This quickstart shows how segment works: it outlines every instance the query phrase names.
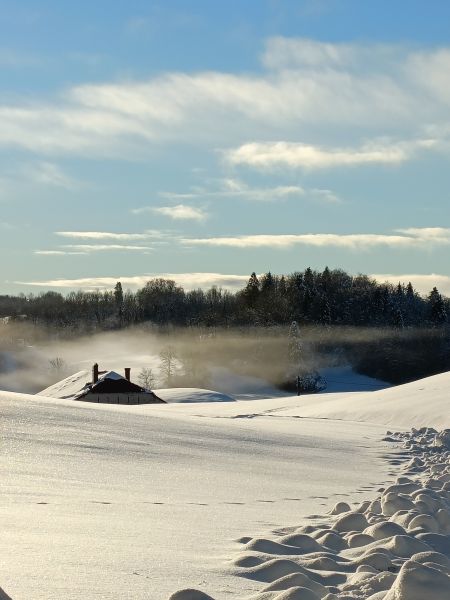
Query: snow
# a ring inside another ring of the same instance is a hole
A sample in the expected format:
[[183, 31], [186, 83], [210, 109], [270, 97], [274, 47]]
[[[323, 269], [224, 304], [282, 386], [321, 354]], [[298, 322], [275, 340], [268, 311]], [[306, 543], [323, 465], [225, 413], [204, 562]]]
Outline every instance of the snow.
[[391, 386], [390, 384], [381, 380], [356, 373], [351, 366], [342, 366], [338, 367], [331, 367], [318, 370], [320, 374], [325, 380], [328, 386], [321, 393], [353, 392], [360, 391], [369, 391], [380, 390]]
[[64, 379], [45, 389], [40, 392], [40, 395], [56, 398], [75, 398], [86, 385], [92, 381], [92, 374], [86, 370], [82, 370]]
[[215, 402], [235, 402], [234, 398], [226, 394], [225, 394], [211, 390], [196, 388], [167, 388], [163, 389], [153, 390], [156, 395], [167, 403], [192, 403]]
[[211, 387], [231, 396], [238, 400], [246, 400], [277, 397], [284, 397], [289, 394], [276, 388], [263, 379], [255, 377], [238, 374], [227, 368], [221, 367], [213, 367], [210, 373]]
[[295, 410], [295, 414], [300, 414], [305, 417], [328, 418], [370, 422], [405, 428], [428, 426], [442, 429], [448, 426], [450, 410], [450, 372], [441, 374], [400, 386], [373, 392], [345, 394], [333, 394], [317, 396], [303, 396], [299, 405]]
[[[191, 403], [176, 402], [166, 405], [121, 406], [75, 403], [71, 400], [0, 392], [2, 415], [2, 451], [0, 458], [2, 476], [0, 553], [2, 557], [1, 586], [14, 600], [100, 599], [167, 600], [230, 600], [354, 599], [363, 600], [435, 600], [448, 597], [450, 514], [450, 478], [448, 433], [417, 429], [411, 433], [386, 433], [386, 424], [395, 424], [396, 429], [427, 426], [449, 428], [450, 373], [402, 386], [379, 391], [219, 402], [201, 402], [212, 390], [166, 390], [176, 398], [190, 394]], [[58, 388], [64, 392], [80, 382], [81, 377]]]

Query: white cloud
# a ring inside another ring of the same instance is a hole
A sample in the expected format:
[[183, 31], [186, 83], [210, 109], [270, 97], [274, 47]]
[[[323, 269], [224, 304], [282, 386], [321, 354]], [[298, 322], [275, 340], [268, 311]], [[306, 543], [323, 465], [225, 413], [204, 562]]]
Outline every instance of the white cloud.
[[139, 240], [148, 239], [152, 237], [151, 233], [122, 233], [110, 232], [88, 231], [60, 231], [55, 233], [55, 235], [68, 238], [87, 239], [105, 240], [109, 239], [114, 240]]
[[[22, 103], [0, 105], [0, 146], [16, 146], [47, 155], [66, 153], [88, 156], [141, 158], [145, 148], [156, 143], [178, 141], [219, 146], [238, 145], [247, 140], [257, 140], [263, 126], [267, 139], [311, 141], [316, 136], [354, 140], [369, 139], [380, 132], [396, 139], [420, 138], [425, 127], [434, 125], [440, 134], [449, 120], [450, 93], [448, 83], [450, 48], [411, 50], [406, 47], [359, 44], [333, 44], [300, 39], [277, 38], [268, 41], [264, 61], [269, 70], [252, 74], [233, 75], [223, 72], [169, 73], [143, 81], [79, 85], [45, 103], [30, 103], [26, 97]], [[384, 148], [391, 159], [384, 161], [375, 156], [378, 148], [359, 148], [360, 160], [353, 155], [343, 163], [361, 164], [371, 160], [379, 162], [396, 162], [414, 157], [402, 147]], [[319, 157], [321, 162], [335, 163], [336, 157]], [[314, 163], [316, 159], [310, 153], [308, 159]]]
[[284, 38], [286, 37], [271, 37], [267, 42], [262, 61], [267, 68], [277, 70], [288, 69], [290, 70], [307, 67], [320, 68], [344, 68], [355, 63], [358, 58], [358, 54], [355, 45], [347, 44], [337, 44], [321, 42], [309, 39]]
[[[214, 285], [226, 289], [240, 289], [248, 280], [249, 275], [245, 275], [193, 272], [195, 273], [149, 273], [132, 276], [99, 277], [64, 279], [56, 279], [32, 281], [16, 281], [15, 284], [33, 287], [69, 289], [112, 289], [119, 280], [124, 287], [135, 289], [142, 287], [152, 278], [160, 277], [174, 280], [186, 290], [201, 288], [208, 289]], [[407, 284], [410, 280], [416, 290], [423, 294], [427, 294], [435, 285], [445, 296], [450, 296], [450, 276], [435, 274], [373, 274], [369, 276], [380, 282], [386, 281], [395, 285], [400, 281]]]
[[101, 277], [70, 279], [58, 279], [35, 281], [19, 281], [13, 282], [19, 285], [48, 288], [51, 287], [67, 289], [111, 289], [120, 280], [122, 285], [131, 288], [139, 288], [145, 285], [146, 282], [153, 278], [159, 277], [174, 280], [186, 290], [190, 290], [200, 288], [206, 289], [215, 286], [227, 289], [234, 289], [239, 288], [248, 281], [248, 275], [242, 275], [211, 273], [150, 273], [141, 275], [133, 276]]
[[397, 232], [410, 236], [420, 238], [426, 242], [427, 241], [437, 243], [449, 243], [450, 235], [450, 228], [436, 227], [427, 227], [425, 228], [408, 228], [398, 229]]
[[435, 274], [430, 274], [374, 274], [370, 276], [381, 282], [388, 282], [394, 285], [400, 282], [406, 284], [410, 281], [412, 283], [414, 288], [421, 294], [428, 294], [433, 287], [437, 287], [441, 294], [450, 297], [450, 276]]
[[330, 190], [322, 189], [306, 189], [298, 185], [282, 185], [264, 188], [258, 187], [253, 187], [238, 179], [234, 178], [226, 178], [214, 181], [216, 187], [206, 188], [207, 187], [194, 188], [190, 191], [186, 193], [166, 192], [160, 192], [161, 196], [173, 200], [180, 199], [195, 199], [236, 198], [251, 201], [262, 201], [267, 202], [305, 196], [320, 200], [325, 202], [336, 203], [340, 202], [339, 197]]
[[337, 148], [327, 149], [305, 144], [279, 141], [279, 142], [247, 143], [237, 148], [224, 152], [225, 160], [233, 165], [245, 165], [264, 170], [280, 167], [295, 168], [301, 168], [308, 170], [344, 166], [352, 166], [364, 164], [398, 164], [409, 160], [418, 149], [429, 148], [435, 144], [434, 140], [418, 140], [413, 142], [374, 144], [367, 144], [358, 148]]
[[86, 252], [72, 252], [60, 250], [38, 250], [34, 251], [35, 256], [36, 255], [49, 256], [56, 256], [75, 255], [85, 255], [88, 253]]
[[209, 216], [203, 209], [181, 204], [173, 206], [151, 207], [143, 207], [131, 210], [133, 214], [141, 214], [150, 212], [163, 215], [175, 220], [188, 220], [203, 221]]
[[146, 246], [131, 245], [113, 244], [68, 244], [61, 247], [70, 250], [92, 253], [90, 252], [117, 251], [150, 251], [154, 248]]
[[352, 250], [361, 249], [370, 249], [375, 247], [404, 248], [428, 248], [439, 245], [450, 245], [450, 229], [432, 228], [421, 229], [417, 228], [406, 231], [403, 235], [391, 234], [337, 234], [325, 233], [303, 234], [284, 234], [278, 235], [272, 234], [246, 235], [223, 237], [199, 238], [185, 238], [181, 241], [187, 246], [202, 246], [248, 248], [261, 248], [266, 247], [276, 249], [287, 249], [299, 245], [318, 247], [334, 247]]

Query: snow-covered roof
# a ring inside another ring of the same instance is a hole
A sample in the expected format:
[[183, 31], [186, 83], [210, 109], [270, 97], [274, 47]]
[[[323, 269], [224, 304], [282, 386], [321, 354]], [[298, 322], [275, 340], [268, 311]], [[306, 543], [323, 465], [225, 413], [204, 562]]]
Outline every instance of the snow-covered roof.
[[63, 399], [78, 399], [88, 391], [94, 389], [100, 383], [106, 380], [126, 380], [126, 378], [114, 371], [108, 371], [103, 373], [99, 373], [98, 381], [94, 384], [92, 382], [92, 376], [91, 372], [87, 370], [82, 370], [39, 392], [39, 395]]

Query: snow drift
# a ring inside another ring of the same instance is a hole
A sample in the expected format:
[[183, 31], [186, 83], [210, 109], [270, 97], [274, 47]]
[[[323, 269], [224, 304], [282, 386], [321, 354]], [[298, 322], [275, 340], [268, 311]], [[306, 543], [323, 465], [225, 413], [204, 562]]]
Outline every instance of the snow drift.
[[[242, 552], [234, 562], [234, 571], [237, 576], [261, 582], [263, 589], [251, 599], [253, 600], [443, 600], [450, 597], [450, 457], [449, 430], [439, 433], [432, 429], [423, 428], [408, 434], [398, 432], [389, 436], [390, 440], [401, 444], [413, 457], [404, 466], [395, 483], [382, 490], [378, 498], [360, 503], [356, 508], [340, 501], [327, 516], [315, 516], [311, 524], [279, 529], [269, 538], [245, 538]], [[199, 591], [185, 590], [171, 596], [172, 600], [203, 600], [210, 597]]]

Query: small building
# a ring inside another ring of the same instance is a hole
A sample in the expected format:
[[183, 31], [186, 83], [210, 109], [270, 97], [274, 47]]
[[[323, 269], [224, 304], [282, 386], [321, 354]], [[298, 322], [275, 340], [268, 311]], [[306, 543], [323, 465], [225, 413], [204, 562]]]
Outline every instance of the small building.
[[133, 383], [130, 378], [131, 368], [125, 368], [123, 376], [113, 371], [100, 371], [97, 363], [92, 366], [92, 376], [88, 379], [89, 371], [81, 371], [42, 391], [38, 394], [55, 398], [68, 399], [98, 403], [135, 405], [140, 404], [158, 404], [166, 402], [149, 390]]

